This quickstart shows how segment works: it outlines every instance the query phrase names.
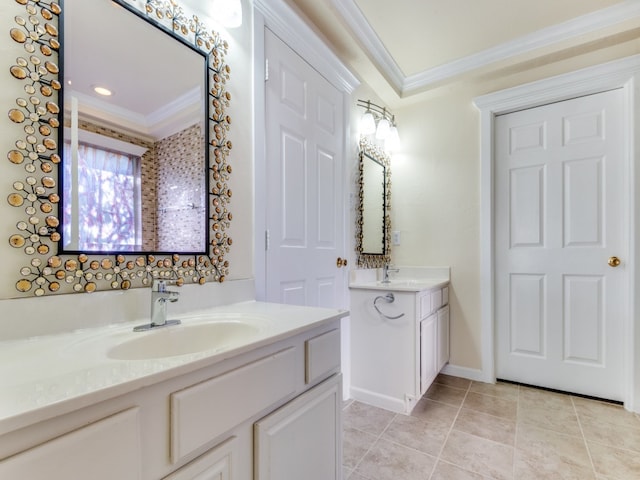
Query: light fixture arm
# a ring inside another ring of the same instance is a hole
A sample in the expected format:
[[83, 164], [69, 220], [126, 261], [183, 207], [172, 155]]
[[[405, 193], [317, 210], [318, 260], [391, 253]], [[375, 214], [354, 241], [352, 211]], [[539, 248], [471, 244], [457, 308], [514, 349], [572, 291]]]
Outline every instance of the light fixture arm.
[[385, 107], [378, 105], [368, 100], [357, 99], [357, 106], [364, 108], [367, 111], [372, 113], [377, 120], [384, 118], [389, 121], [390, 125], [395, 126], [395, 116]]

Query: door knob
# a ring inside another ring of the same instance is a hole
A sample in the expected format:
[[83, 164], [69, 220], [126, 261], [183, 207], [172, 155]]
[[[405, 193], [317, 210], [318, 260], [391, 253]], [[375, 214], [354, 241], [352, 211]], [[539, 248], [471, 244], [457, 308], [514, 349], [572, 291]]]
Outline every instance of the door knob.
[[621, 264], [621, 261], [618, 257], [614, 256], [613, 256], [608, 259], [608, 265], [615, 268]]
[[339, 257], [338, 256], [336, 263], [337, 267], [339, 268], [344, 266], [345, 267], [346, 267], [348, 262], [347, 259], [343, 259]]

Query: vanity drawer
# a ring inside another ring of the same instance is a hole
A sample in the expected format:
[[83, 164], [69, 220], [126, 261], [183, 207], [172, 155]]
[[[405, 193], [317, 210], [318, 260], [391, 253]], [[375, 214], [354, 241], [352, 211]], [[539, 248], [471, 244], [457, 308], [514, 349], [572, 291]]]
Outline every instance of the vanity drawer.
[[140, 420], [139, 415], [140, 409], [136, 407], [116, 414], [18, 454], [0, 462], [0, 479], [24, 479], [35, 480], [56, 478], [108, 480], [138, 480], [142, 479]]
[[438, 289], [431, 292], [431, 301], [432, 311], [435, 311], [442, 307], [443, 303], [443, 291], [442, 289]]
[[174, 463], [273, 404], [295, 392], [296, 386], [295, 376], [296, 368], [295, 346], [294, 346], [224, 374], [174, 393], [170, 395], [171, 415], [171, 459]]
[[426, 293], [420, 297], [420, 313], [419, 318], [422, 319], [426, 318], [427, 316], [431, 314], [433, 310], [432, 305], [431, 293]]
[[339, 370], [341, 361], [340, 352], [341, 348], [340, 329], [334, 329], [310, 339], [305, 342], [305, 355], [306, 359], [305, 380], [306, 384], [313, 383]]

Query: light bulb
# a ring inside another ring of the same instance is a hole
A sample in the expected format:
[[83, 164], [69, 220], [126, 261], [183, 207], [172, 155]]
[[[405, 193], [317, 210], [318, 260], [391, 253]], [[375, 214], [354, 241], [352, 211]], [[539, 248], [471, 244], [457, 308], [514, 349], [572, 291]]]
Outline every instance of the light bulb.
[[368, 135], [374, 133], [376, 130], [375, 120], [371, 111], [367, 110], [361, 119], [360, 124], [360, 130], [362, 135]]
[[400, 145], [400, 141], [397, 129], [395, 125], [392, 125], [389, 133], [385, 141], [385, 148], [389, 151], [394, 151], [398, 149]]
[[385, 140], [389, 134], [390, 130], [390, 125], [389, 121], [385, 118], [383, 117], [378, 123], [378, 124], [376, 132], [376, 139], [381, 140]]

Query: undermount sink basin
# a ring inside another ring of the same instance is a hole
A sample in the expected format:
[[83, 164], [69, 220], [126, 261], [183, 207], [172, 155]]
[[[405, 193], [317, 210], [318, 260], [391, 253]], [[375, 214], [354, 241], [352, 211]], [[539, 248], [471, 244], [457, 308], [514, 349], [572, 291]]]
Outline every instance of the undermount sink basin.
[[107, 357], [118, 360], [141, 360], [176, 356], [201, 352], [214, 349], [229, 348], [251, 340], [256, 337], [260, 330], [258, 326], [239, 320], [221, 320], [216, 322], [169, 326], [145, 332], [136, 333], [139, 337], [125, 341], [111, 348], [107, 353]]

